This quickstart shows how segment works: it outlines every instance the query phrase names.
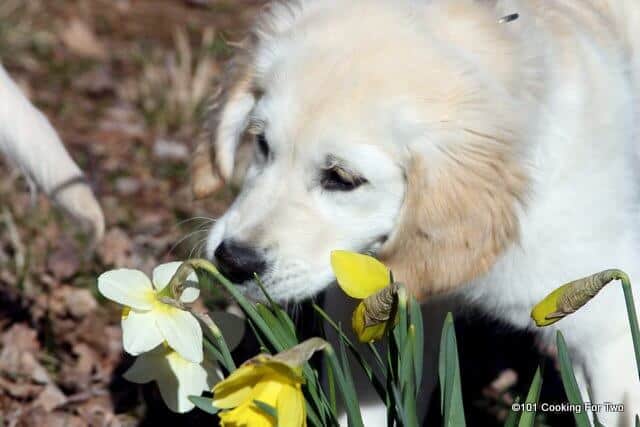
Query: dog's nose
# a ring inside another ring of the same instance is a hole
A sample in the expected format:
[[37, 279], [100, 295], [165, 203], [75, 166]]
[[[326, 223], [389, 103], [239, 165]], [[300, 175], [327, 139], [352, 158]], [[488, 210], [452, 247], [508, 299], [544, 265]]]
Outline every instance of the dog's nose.
[[230, 280], [235, 283], [241, 283], [254, 278], [254, 274], [260, 275], [265, 271], [266, 263], [260, 254], [254, 249], [249, 246], [230, 240], [224, 240], [217, 248], [214, 254], [216, 263], [221, 273]]

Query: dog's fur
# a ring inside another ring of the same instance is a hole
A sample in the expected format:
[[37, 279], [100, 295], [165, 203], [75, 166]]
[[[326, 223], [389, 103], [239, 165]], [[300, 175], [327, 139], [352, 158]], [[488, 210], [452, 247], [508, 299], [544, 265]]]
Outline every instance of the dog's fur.
[[46, 193], [73, 216], [91, 228], [94, 240], [99, 240], [104, 233], [104, 219], [102, 211], [91, 190], [84, 180], [80, 169], [68, 154], [54, 129], [44, 115], [30, 103], [0, 64], [0, 150]]
[[[272, 5], [261, 20], [215, 119], [215, 158], [222, 176], [228, 180], [234, 172], [234, 155], [246, 131], [265, 134], [271, 148], [267, 156], [256, 150], [239, 197], [211, 231], [207, 248], [211, 256], [223, 238], [241, 241], [261, 250], [269, 266], [261, 278], [272, 295], [281, 300], [299, 300], [315, 294], [333, 282], [328, 255], [334, 248], [376, 253], [419, 298], [452, 292], [519, 328], [533, 328], [529, 315], [532, 306], [561, 283], [615, 266], [640, 282], [640, 181], [637, 172], [640, 71], [640, 6], [636, 0], [300, 0]], [[585, 399], [589, 387], [594, 402], [625, 402], [625, 414], [598, 413], [607, 425], [630, 425], [632, 415], [640, 411], [640, 391], [621, 291], [610, 286], [584, 309], [538, 334], [551, 342], [556, 330], [562, 330], [568, 342]], [[366, 183], [352, 191], [323, 190], [320, 175], [336, 161], [349, 173], [366, 178]], [[498, 23], [499, 17], [519, 12], [515, 22]], [[247, 282], [247, 293], [258, 295], [255, 285]]]

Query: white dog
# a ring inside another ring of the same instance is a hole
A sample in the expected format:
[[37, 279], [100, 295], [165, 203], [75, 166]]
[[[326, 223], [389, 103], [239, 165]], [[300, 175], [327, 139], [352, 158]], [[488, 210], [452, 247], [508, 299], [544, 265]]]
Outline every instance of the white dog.
[[[255, 135], [255, 154], [248, 167], [240, 195], [209, 233], [208, 254], [230, 278], [245, 285], [249, 295], [259, 296], [251, 275], [257, 272], [273, 297], [282, 300], [302, 300], [326, 288], [334, 281], [329, 263], [330, 250], [343, 249], [374, 253], [390, 266], [398, 280], [407, 284], [420, 299], [454, 291], [489, 314], [523, 329], [534, 327], [528, 315], [535, 304], [560, 284], [613, 266], [627, 271], [635, 282], [640, 284], [640, 181], [637, 154], [640, 103], [640, 5], [637, 0], [301, 0], [273, 5], [261, 20], [214, 123], [215, 161], [222, 177], [229, 180], [234, 170], [234, 153], [246, 133]], [[621, 289], [611, 286], [579, 312], [538, 333], [551, 343], [557, 329], [564, 331], [586, 400], [589, 388], [594, 402], [626, 403], [626, 412], [597, 414], [606, 425], [630, 425], [633, 415], [640, 412], [640, 389]], [[365, 426], [380, 425], [379, 410], [365, 415]], [[515, 13], [520, 17], [511, 23], [499, 18]]]
[[0, 150], [22, 169], [40, 188], [73, 216], [91, 227], [95, 239], [99, 241], [104, 231], [104, 220], [102, 211], [91, 190], [83, 179], [81, 171], [68, 154], [58, 136], [44, 115], [29, 102], [0, 64]]

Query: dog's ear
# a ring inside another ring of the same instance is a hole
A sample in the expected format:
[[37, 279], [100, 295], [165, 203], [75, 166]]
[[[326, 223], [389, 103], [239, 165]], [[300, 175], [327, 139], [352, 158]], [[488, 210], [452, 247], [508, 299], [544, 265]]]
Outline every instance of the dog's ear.
[[[249, 116], [256, 102], [257, 94], [253, 87], [254, 75], [252, 63], [247, 49], [240, 53], [229, 67], [226, 75], [231, 76], [229, 82], [223, 82], [221, 90], [210, 110], [198, 145], [194, 153], [191, 166], [192, 184], [192, 189], [196, 198], [206, 197], [214, 193], [225, 183], [230, 183], [234, 175], [234, 171], [237, 162], [236, 153], [242, 142]], [[242, 156], [240, 163], [243, 163], [247, 156]], [[238, 169], [244, 169], [241, 164]]]
[[417, 298], [423, 299], [436, 294], [452, 290], [487, 272], [507, 247], [517, 241], [519, 233], [518, 210], [523, 207], [528, 180], [520, 162], [515, 156], [509, 143], [500, 140], [486, 141], [489, 137], [466, 130], [468, 143], [447, 150], [444, 156], [431, 168], [424, 154], [414, 153], [406, 171], [407, 188], [404, 202], [397, 228], [380, 251], [379, 256], [392, 270], [396, 278], [407, 285]]
[[250, 159], [251, 150], [248, 144], [243, 143], [249, 116], [262, 92], [256, 85], [256, 68], [258, 63], [263, 71], [275, 60], [274, 53], [277, 49], [258, 49], [259, 45], [265, 46], [292, 27], [303, 13], [307, 0], [295, 0], [293, 1], [276, 1], [267, 5], [260, 15], [252, 32], [243, 42], [238, 44], [239, 49], [234, 59], [224, 74], [227, 81], [221, 84], [222, 89], [212, 107], [200, 142], [192, 160], [192, 188], [196, 198], [205, 197], [215, 192], [224, 183], [241, 183]]

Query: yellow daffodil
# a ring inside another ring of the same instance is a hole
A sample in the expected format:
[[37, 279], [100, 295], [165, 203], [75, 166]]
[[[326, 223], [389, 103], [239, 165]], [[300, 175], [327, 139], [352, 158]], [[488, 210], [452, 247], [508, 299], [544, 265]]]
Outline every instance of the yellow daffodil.
[[548, 326], [558, 321], [579, 309], [589, 301], [605, 286], [612, 281], [618, 279], [623, 279], [628, 280], [627, 276], [619, 270], [606, 270], [587, 277], [575, 280], [559, 287], [547, 296], [532, 309], [531, 316], [537, 326]]
[[122, 318], [123, 344], [125, 351], [133, 355], [138, 355], [153, 349], [165, 341], [183, 357], [195, 363], [199, 363], [203, 361], [202, 330], [196, 318], [189, 312], [180, 308], [180, 304], [193, 302], [200, 293], [195, 285], [197, 278], [194, 272], [189, 276], [182, 293], [174, 303], [170, 303], [173, 297], [167, 284], [182, 262], [173, 262], [158, 266], [153, 271], [152, 281], [142, 271], [127, 269], [111, 270], [100, 275], [98, 279], [98, 290], [107, 298], [124, 306]]
[[[283, 362], [271, 356], [261, 355], [248, 361], [213, 388], [213, 405], [222, 410], [219, 415], [222, 427], [297, 427], [306, 426], [305, 402], [301, 387], [304, 380], [301, 374], [301, 369]], [[264, 406], [276, 409], [274, 414], [270, 413]]]
[[200, 396], [204, 390], [209, 390], [217, 382], [218, 378], [216, 374], [215, 366], [210, 364], [206, 360], [202, 363], [195, 363], [184, 358], [165, 343], [152, 350], [139, 356], [131, 367], [123, 376], [129, 381], [141, 384], [156, 381], [163, 399], [168, 408], [175, 412], [182, 413], [187, 412], [194, 408], [194, 404], [188, 399], [191, 395]]
[[392, 285], [392, 276], [390, 270], [383, 264], [373, 257], [346, 251], [332, 251], [331, 256], [331, 264], [338, 283], [344, 292], [353, 298], [362, 300], [358, 305], [352, 316], [352, 327], [360, 342], [369, 342], [381, 339], [385, 332], [388, 325], [388, 321], [392, 314], [394, 298], [397, 287]]

